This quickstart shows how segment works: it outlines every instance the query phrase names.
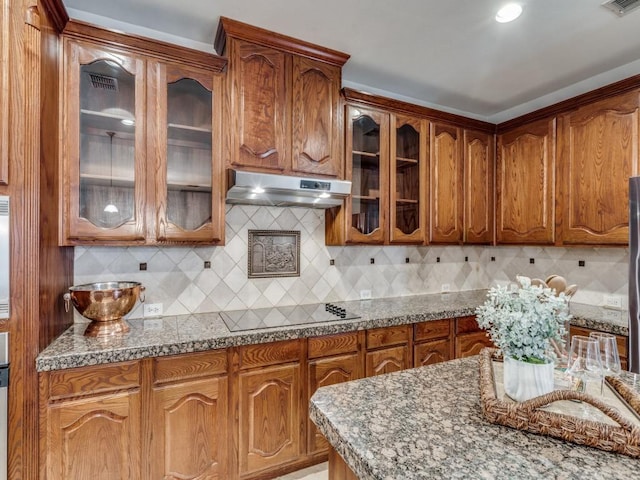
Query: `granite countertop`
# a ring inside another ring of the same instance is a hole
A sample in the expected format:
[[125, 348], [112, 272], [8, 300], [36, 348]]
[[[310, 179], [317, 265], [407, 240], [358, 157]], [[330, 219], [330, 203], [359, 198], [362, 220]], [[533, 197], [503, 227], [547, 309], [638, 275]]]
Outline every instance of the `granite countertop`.
[[582, 446], [489, 423], [482, 417], [479, 394], [479, 375], [478, 356], [320, 388], [311, 398], [310, 417], [360, 480], [421, 479], [517, 479], [522, 480], [548, 478], [559, 479], [628, 479], [637, 477], [639, 464], [637, 459]]
[[[36, 367], [38, 371], [47, 371], [192, 352], [237, 346], [341, 333], [350, 331], [473, 315], [476, 307], [482, 304], [486, 297], [486, 289], [460, 292], [399, 297], [361, 301], [333, 302], [360, 317], [356, 319], [246, 331], [230, 332], [217, 312], [146, 319], [127, 320], [132, 330], [124, 336], [104, 339], [91, 338], [83, 336], [87, 323], [75, 323], [36, 357]], [[625, 335], [627, 334], [627, 318], [625, 312], [616, 312], [625, 320], [616, 322], [599, 320], [603, 317], [602, 308], [586, 308], [576, 313], [574, 324]]]

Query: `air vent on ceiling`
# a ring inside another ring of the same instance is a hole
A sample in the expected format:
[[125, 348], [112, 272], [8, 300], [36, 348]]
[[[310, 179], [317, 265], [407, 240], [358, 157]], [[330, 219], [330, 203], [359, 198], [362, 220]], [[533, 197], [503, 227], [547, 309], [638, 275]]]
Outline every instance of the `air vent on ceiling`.
[[116, 78], [97, 73], [93, 73], [89, 72], [88, 74], [90, 78], [93, 87], [107, 90], [118, 91], [118, 82]]
[[623, 16], [640, 7], [640, 0], [609, 0], [601, 5], [611, 10], [619, 16]]

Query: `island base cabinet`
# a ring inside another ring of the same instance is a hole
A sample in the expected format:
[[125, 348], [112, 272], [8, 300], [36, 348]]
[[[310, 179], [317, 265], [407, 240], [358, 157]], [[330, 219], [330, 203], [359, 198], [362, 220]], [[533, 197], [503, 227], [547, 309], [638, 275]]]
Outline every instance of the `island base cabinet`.
[[140, 478], [140, 450], [141, 440], [139, 423], [140, 413], [140, 401], [138, 392], [125, 392], [99, 397], [94, 397], [64, 402], [50, 406], [48, 411], [47, 452], [46, 479], [53, 480], [87, 479], [96, 480], [120, 480], [125, 479], [136, 480]]
[[238, 380], [239, 450], [239, 470], [240, 478], [254, 477], [259, 471], [299, 460], [302, 453], [302, 445], [304, 434], [301, 407], [301, 384], [300, 363], [267, 367], [240, 372]]
[[329, 455], [328, 476], [328, 480], [358, 480], [358, 478], [348, 466], [334, 448], [330, 448]]
[[151, 479], [179, 480], [194, 479], [222, 480], [227, 478], [226, 472], [227, 408], [227, 377], [221, 377], [159, 387], [153, 390], [153, 432], [151, 448]]

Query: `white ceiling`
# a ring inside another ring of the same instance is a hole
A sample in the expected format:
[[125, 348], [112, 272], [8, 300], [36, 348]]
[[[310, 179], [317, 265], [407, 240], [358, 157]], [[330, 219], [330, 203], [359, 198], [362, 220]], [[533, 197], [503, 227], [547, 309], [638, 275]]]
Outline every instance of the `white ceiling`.
[[524, 9], [520, 18], [510, 24], [498, 24], [492, 17], [506, 0], [173, 0], [63, 0], [72, 18], [205, 50], [211, 51], [218, 20], [221, 15], [344, 52], [352, 56], [343, 69], [344, 85], [409, 101], [497, 123], [624, 78], [640, 73], [640, 8], [621, 18], [601, 6], [602, 0], [519, 0]]

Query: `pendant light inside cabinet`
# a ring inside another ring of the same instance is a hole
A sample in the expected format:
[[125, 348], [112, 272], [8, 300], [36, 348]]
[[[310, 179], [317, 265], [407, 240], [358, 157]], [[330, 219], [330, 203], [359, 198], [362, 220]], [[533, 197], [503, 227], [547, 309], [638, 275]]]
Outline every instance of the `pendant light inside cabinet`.
[[118, 213], [119, 210], [113, 201], [113, 137], [115, 136], [115, 132], [111, 131], [106, 131], [107, 134], [110, 138], [110, 175], [109, 196], [110, 202], [104, 207], [104, 212], [109, 213]]

